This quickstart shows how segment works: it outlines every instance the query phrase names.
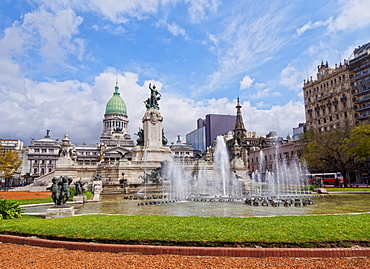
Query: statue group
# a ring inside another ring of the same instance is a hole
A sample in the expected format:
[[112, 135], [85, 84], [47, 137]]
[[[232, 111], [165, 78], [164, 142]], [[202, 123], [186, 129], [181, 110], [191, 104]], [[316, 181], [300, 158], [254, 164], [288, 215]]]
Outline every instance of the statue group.
[[52, 198], [55, 205], [63, 205], [66, 203], [70, 196], [70, 192], [69, 187], [73, 180], [73, 179], [66, 176], [62, 176], [59, 178], [55, 177], [52, 179], [52, 183], [51, 187], [46, 188], [52, 192]]

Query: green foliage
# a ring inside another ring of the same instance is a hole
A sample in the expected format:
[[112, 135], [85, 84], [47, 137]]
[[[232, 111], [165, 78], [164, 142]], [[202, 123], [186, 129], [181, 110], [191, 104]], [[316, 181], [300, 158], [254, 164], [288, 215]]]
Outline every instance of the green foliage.
[[87, 200], [90, 200], [92, 198], [93, 194], [91, 191], [85, 191], [84, 194], [85, 195]]
[[73, 197], [74, 197], [76, 193], [76, 189], [74, 188], [69, 188], [70, 194], [69, 201], [73, 201]]
[[305, 145], [303, 157], [310, 168], [317, 168], [323, 171], [328, 171], [341, 172], [345, 178], [345, 186], [349, 185], [346, 176], [348, 171], [355, 171], [359, 169], [360, 163], [365, 157], [370, 156], [370, 125], [366, 125], [364, 126], [359, 126], [352, 130], [348, 128], [338, 128], [323, 132], [311, 130], [303, 135], [303, 141]]
[[0, 150], [0, 170], [3, 174], [5, 178], [9, 178], [13, 176], [16, 171], [18, 170], [22, 163], [22, 162], [19, 158], [18, 153], [15, 151], [8, 151], [4, 152]]
[[312, 190], [318, 187], [314, 184], [310, 184], [312, 185], [307, 185], [303, 186], [302, 190], [305, 191], [314, 191]]
[[15, 201], [10, 200], [0, 199], [0, 219], [6, 219], [21, 218], [22, 209], [20, 208], [18, 203]]
[[370, 156], [370, 124], [365, 124], [355, 127], [352, 131], [349, 138], [345, 141], [347, 142], [349, 146], [349, 150], [350, 150], [360, 158], [364, 161], [365, 158]]

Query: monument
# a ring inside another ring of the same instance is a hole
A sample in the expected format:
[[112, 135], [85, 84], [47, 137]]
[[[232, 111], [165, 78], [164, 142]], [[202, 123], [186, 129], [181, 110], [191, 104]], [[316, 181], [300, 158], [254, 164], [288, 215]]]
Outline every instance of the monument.
[[48, 209], [47, 208], [46, 218], [56, 218], [69, 217], [74, 215], [74, 207], [66, 205], [66, 203], [70, 196], [70, 184], [72, 183], [73, 179], [66, 176], [61, 176], [60, 178], [54, 177], [52, 181], [51, 187], [46, 188], [52, 192], [52, 197], [54, 204], [54, 206]]
[[143, 183], [143, 179], [148, 173], [152, 173], [152, 171], [158, 169], [163, 161], [169, 161], [171, 158], [171, 151], [167, 144], [167, 140], [164, 135], [163, 125], [162, 127], [163, 118], [161, 115], [158, 101], [160, 100], [161, 96], [155, 85], [149, 84], [150, 94], [149, 98], [143, 102], [145, 103], [146, 110], [142, 120], [143, 127], [139, 128], [137, 144], [132, 150], [132, 161], [128, 163], [120, 162], [121, 167], [124, 172], [129, 184], [135, 183], [139, 184]]

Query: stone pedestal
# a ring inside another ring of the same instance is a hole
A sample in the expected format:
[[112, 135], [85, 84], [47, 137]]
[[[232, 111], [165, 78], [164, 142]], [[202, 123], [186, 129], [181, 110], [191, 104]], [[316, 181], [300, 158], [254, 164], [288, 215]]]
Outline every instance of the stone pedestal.
[[94, 180], [92, 189], [93, 193], [93, 196], [90, 201], [100, 201], [100, 195], [102, 191], [103, 185], [101, 180], [97, 181], [95, 181]]
[[86, 201], [86, 196], [84, 195], [78, 195], [73, 197], [73, 202], [78, 203], [85, 203]]
[[54, 206], [48, 209], [47, 210], [46, 217], [45, 217], [46, 219], [55, 218], [61, 218], [74, 216], [74, 207], [72, 206], [60, 205], [62, 206]]

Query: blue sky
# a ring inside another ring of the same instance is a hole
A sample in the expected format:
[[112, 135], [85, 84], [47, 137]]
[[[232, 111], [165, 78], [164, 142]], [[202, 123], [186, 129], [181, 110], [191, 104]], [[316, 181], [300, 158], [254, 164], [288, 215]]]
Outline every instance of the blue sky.
[[196, 120], [208, 114], [235, 114], [236, 97], [240, 98], [246, 129], [256, 131], [258, 135], [264, 135], [273, 130], [283, 137], [292, 132], [292, 128], [305, 121], [302, 87], [307, 76], [316, 76], [317, 66], [323, 61], [328, 61], [331, 67], [350, 57], [353, 49], [370, 41], [370, 0], [324, 1], [282, 1], [158, 0], [121, 1], [117, 0], [3, 0], [0, 4], [0, 114], [0, 138], [20, 139], [28, 145], [30, 138], [41, 139], [50, 128], [52, 138], [63, 138], [64, 133], [68, 133], [72, 143], [98, 143], [102, 129], [102, 121], [106, 103], [113, 93], [116, 80], [119, 84], [122, 97], [126, 103], [129, 119], [129, 131], [134, 139], [145, 110], [143, 102], [149, 94], [148, 83], [154, 83], [162, 94], [160, 105], [166, 135], [170, 142], [175, 142], [178, 134], [185, 142], [185, 135], [196, 128]]

